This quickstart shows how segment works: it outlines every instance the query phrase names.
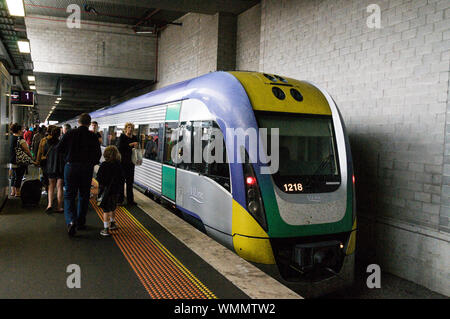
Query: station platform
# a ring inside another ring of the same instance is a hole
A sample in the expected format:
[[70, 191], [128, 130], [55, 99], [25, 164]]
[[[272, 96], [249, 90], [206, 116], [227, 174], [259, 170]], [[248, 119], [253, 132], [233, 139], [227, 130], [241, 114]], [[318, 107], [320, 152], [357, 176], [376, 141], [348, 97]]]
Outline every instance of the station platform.
[[[9, 198], [0, 215], [0, 299], [57, 298], [75, 298], [194, 299], [298, 299], [302, 297], [213, 240], [135, 189], [135, 199], [138, 205], [119, 207], [116, 213], [117, 230], [113, 231], [111, 237], [103, 237], [99, 234], [102, 227], [102, 211], [92, 199], [87, 216], [87, 230], [78, 230], [74, 238], [68, 237], [63, 213], [45, 213], [46, 197], [42, 197], [38, 208], [23, 208], [19, 198]], [[69, 288], [74, 272], [70, 265], [78, 265], [80, 287]]]

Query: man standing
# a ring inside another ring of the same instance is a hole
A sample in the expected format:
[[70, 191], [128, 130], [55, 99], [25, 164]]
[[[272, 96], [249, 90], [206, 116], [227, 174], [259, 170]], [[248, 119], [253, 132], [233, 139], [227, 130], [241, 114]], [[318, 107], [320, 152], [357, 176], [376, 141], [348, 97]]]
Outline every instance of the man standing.
[[100, 144], [102, 144], [103, 143], [102, 138], [102, 136], [100, 132], [98, 132], [99, 126], [98, 127], [98, 122], [94, 121], [91, 122], [92, 131], [98, 138]]
[[[86, 217], [89, 203], [91, 183], [92, 179], [94, 166], [99, 163], [101, 156], [101, 151], [99, 142], [97, 136], [92, 132], [88, 130], [91, 123], [91, 118], [89, 114], [82, 113], [78, 120], [79, 127], [68, 131], [62, 138], [56, 150], [64, 155], [65, 162], [64, 173], [64, 183], [65, 187], [64, 196], [64, 212], [69, 236], [74, 236], [76, 232], [76, 228], [79, 230], [85, 229]], [[76, 206], [75, 199], [78, 194], [78, 209]]]

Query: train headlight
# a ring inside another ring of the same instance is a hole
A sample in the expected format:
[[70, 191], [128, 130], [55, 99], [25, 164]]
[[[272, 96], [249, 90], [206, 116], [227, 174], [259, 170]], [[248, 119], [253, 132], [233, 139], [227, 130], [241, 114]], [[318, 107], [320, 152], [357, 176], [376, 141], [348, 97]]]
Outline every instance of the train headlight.
[[248, 155], [246, 154], [247, 157], [245, 163], [243, 164], [244, 174], [244, 182], [246, 190], [246, 194], [247, 210], [252, 216], [260, 225], [263, 229], [267, 231], [267, 224], [264, 207], [260, 190], [257, 179], [255, 174], [251, 163], [248, 163]]
[[259, 205], [254, 201], [250, 201], [248, 204], [248, 208], [250, 212], [251, 213], [255, 215], [258, 213]]

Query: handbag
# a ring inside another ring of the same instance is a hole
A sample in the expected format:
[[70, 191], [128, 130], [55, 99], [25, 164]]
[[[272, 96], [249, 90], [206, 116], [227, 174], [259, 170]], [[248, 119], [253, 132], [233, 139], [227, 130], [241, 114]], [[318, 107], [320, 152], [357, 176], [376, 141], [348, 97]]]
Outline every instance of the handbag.
[[143, 161], [143, 156], [142, 151], [141, 149], [133, 148], [132, 150], [132, 154], [131, 159], [133, 164], [137, 166], [138, 166], [142, 165]]
[[18, 140], [15, 150], [16, 158], [16, 164], [19, 165], [29, 165], [33, 163], [33, 161], [31, 157], [23, 150], [20, 144], [20, 140]]

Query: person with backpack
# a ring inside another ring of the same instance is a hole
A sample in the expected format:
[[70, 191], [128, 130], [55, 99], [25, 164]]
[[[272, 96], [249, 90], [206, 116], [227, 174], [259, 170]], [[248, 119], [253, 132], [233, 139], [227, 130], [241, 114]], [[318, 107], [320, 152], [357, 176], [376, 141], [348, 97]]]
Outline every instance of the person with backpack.
[[12, 134], [12, 137], [10, 141], [10, 161], [12, 171], [11, 186], [11, 191], [10, 195], [16, 197], [21, 197], [21, 186], [23, 177], [26, 171], [27, 165], [17, 163], [17, 153], [16, 148], [19, 147], [32, 159], [32, 156], [27, 143], [23, 138], [23, 132], [22, 127], [17, 123], [12, 124], [10, 129]]
[[43, 168], [47, 176], [49, 181], [48, 192], [48, 203], [47, 207], [45, 211], [48, 213], [52, 211], [52, 206], [54, 194], [56, 188], [57, 198], [57, 213], [64, 213], [63, 204], [63, 193], [64, 171], [64, 160], [62, 154], [58, 153], [56, 149], [59, 142], [59, 138], [62, 130], [58, 127], [54, 126], [50, 132], [46, 143], [44, 147], [44, 151], [46, 154], [46, 164], [44, 168]]

